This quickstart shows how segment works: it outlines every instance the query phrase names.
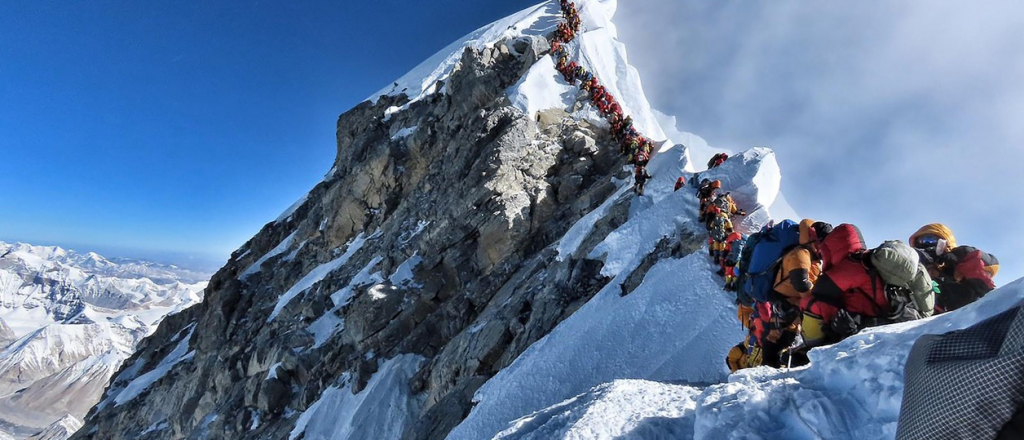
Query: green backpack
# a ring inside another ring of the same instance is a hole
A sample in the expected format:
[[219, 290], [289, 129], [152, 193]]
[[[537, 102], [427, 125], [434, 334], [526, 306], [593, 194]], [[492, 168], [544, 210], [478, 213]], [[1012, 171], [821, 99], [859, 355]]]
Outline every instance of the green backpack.
[[888, 319], [897, 322], [932, 316], [934, 308], [934, 285], [926, 269], [921, 263], [917, 250], [898, 240], [891, 240], [884, 243], [870, 252], [870, 261], [871, 265], [886, 285], [886, 294], [890, 307]]

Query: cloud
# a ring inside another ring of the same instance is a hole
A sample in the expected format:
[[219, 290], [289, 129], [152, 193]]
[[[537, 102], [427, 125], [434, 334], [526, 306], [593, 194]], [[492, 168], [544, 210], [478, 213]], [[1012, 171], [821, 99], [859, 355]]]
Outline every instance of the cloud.
[[[851, 2], [799, 2], [790, 0], [755, 4], [729, 2], [677, 2], [662, 0], [632, 0], [621, 3], [616, 21], [633, 63], [638, 68], [655, 107], [679, 119], [680, 128], [702, 136], [712, 145], [739, 150], [755, 145], [769, 145], [776, 149], [784, 174], [783, 188], [794, 207], [804, 215], [860, 225], [871, 242], [906, 237], [921, 224], [939, 221], [948, 223], [964, 241], [997, 253], [1005, 269], [1024, 268], [1024, 234], [1016, 233], [1024, 213], [1024, 77], [1024, 4], [1007, 1]], [[1007, 270], [1002, 282], [1024, 275], [1024, 269]]]

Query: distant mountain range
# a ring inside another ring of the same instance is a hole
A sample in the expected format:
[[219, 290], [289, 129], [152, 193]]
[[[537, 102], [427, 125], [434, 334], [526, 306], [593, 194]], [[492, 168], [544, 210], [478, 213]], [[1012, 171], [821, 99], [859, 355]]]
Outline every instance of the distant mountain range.
[[61, 439], [73, 432], [88, 409], [98, 401], [110, 377], [131, 354], [139, 341], [153, 332], [163, 318], [200, 302], [210, 274], [171, 265], [124, 258], [109, 259], [93, 252], [80, 253], [54, 246], [37, 246], [21, 243], [11, 244], [0, 242], [0, 390], [0, 437]]

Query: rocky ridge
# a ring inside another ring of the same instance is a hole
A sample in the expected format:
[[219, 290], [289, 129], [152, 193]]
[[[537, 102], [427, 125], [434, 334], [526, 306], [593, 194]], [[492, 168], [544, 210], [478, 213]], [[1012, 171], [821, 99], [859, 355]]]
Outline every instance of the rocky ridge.
[[[463, 50], [451, 73], [419, 95], [387, 95], [360, 104], [340, 117], [337, 126], [337, 157], [327, 177], [292, 208], [246, 243], [211, 280], [204, 303], [168, 318], [122, 368], [74, 438], [345, 438], [353, 432], [341, 424], [330, 437], [308, 429], [318, 409], [338, 395], [371, 395], [382, 380], [403, 384], [402, 421], [388, 425], [391, 414], [373, 414], [390, 438], [440, 439], [463, 420], [473, 405], [474, 391], [608, 284], [602, 258], [589, 256], [614, 230], [628, 221], [635, 202], [626, 190], [629, 172], [605, 125], [588, 121], [585, 100], [574, 98], [566, 110], [553, 109], [528, 114], [513, 105], [506, 92], [545, 56], [550, 43], [542, 35], [522, 35]], [[632, 271], [637, 276], [620, 287], [626, 295], [657, 259], [688, 254], [702, 242], [694, 233], [675, 229]], [[554, 247], [579, 220], [602, 207], [571, 251]]]

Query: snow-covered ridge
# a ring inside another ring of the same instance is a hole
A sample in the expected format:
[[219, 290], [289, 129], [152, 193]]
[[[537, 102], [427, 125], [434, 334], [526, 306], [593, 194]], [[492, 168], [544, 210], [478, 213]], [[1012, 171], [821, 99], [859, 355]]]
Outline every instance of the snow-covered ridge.
[[77, 421], [99, 398], [108, 380], [141, 339], [152, 333], [163, 318], [198, 303], [206, 286], [208, 275], [169, 265], [126, 259], [108, 259], [94, 252], [80, 253], [53, 246], [37, 246], [21, 243], [11, 244], [0, 242], [0, 395], [0, 420], [20, 426], [26, 431], [48, 428], [39, 438], [58, 438], [61, 432], [81, 425]]
[[382, 95], [396, 96], [402, 94], [407, 95], [411, 101], [416, 101], [427, 95], [438, 92], [437, 83], [446, 79], [455, 68], [465, 48], [472, 48], [476, 50], [488, 47], [501, 40], [526, 35], [544, 35], [554, 30], [559, 18], [557, 14], [558, 6], [556, 2], [545, 2], [482, 27], [445, 47], [394, 82], [371, 96], [367, 99], [375, 103]]

